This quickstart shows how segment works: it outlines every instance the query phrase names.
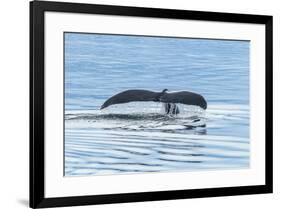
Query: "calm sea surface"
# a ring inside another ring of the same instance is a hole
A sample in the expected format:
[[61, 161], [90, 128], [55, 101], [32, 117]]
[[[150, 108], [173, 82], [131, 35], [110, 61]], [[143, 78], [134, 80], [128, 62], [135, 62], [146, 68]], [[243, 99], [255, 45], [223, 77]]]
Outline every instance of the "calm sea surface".
[[[249, 168], [249, 52], [250, 42], [246, 41], [169, 38], [91, 34], [65, 33], [65, 176], [74, 176], [137, 173], [135, 172], [187, 171]], [[166, 88], [170, 91], [184, 90], [196, 92], [204, 96], [208, 103], [208, 109], [205, 111], [195, 106], [179, 105], [180, 114], [176, 116], [165, 115], [161, 103], [147, 102], [135, 102], [112, 106], [99, 111], [101, 105], [111, 96], [122, 91], [130, 89], [144, 89], [156, 91], [161, 91]]]

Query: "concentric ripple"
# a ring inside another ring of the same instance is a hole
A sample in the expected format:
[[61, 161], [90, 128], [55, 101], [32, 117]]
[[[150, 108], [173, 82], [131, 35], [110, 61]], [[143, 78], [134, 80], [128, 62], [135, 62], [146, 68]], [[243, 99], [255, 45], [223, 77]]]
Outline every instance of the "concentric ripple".
[[[97, 175], [145, 172], [178, 171], [179, 170], [191, 171], [198, 170], [245, 168], [249, 167], [249, 139], [245, 136], [219, 136], [220, 129], [224, 129], [236, 122], [239, 123], [248, 117], [248, 108], [245, 106], [221, 106], [219, 105], [210, 107], [207, 112], [191, 107], [181, 107], [182, 113], [176, 116], [162, 114], [160, 109], [158, 113], [151, 113], [155, 110], [153, 107], [133, 112], [130, 108], [134, 106], [130, 104], [124, 107], [114, 107], [106, 111], [95, 110], [83, 111], [68, 111], [65, 115], [65, 176]], [[131, 111], [132, 113], [120, 114], [120, 108], [126, 112]], [[119, 114], [115, 112], [119, 110]], [[233, 128], [235, 131], [235, 124]]]

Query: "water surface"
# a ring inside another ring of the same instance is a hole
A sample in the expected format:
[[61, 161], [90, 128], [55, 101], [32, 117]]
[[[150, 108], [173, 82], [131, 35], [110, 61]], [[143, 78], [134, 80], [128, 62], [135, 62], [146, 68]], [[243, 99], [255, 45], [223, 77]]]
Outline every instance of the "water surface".
[[[166, 172], [184, 170], [188, 171], [226, 169], [241, 169], [249, 167], [249, 53], [250, 42], [246, 41], [212, 40], [203, 39], [171, 38], [69, 33], [65, 33], [65, 176], [120, 174], [143, 172]], [[179, 105], [180, 112], [177, 116], [165, 115], [162, 104], [153, 102], [136, 102], [112, 106], [99, 111], [101, 105], [110, 97], [115, 94], [128, 89], [144, 89], [156, 91], [161, 91], [166, 88], [170, 91], [186, 90], [199, 93], [205, 97], [209, 108], [205, 111], [195, 106]]]

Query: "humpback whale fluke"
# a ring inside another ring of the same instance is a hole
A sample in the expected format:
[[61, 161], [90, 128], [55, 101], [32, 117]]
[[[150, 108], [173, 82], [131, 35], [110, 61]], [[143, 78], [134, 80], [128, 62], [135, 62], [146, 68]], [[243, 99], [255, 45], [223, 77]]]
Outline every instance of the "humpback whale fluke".
[[165, 109], [166, 113], [177, 114], [179, 113], [178, 107], [174, 104], [179, 103], [189, 105], [193, 105], [198, 106], [204, 109], [208, 108], [207, 107], [207, 103], [203, 96], [199, 94], [187, 91], [183, 91], [167, 93], [168, 89], [165, 89], [161, 92], [155, 92], [147, 90], [141, 90], [135, 89], [137, 90], [127, 90], [117, 94], [111, 97], [107, 100], [105, 102], [101, 107], [101, 109], [103, 109], [111, 105], [131, 102], [144, 101], [149, 101], [160, 102], [165, 103]]

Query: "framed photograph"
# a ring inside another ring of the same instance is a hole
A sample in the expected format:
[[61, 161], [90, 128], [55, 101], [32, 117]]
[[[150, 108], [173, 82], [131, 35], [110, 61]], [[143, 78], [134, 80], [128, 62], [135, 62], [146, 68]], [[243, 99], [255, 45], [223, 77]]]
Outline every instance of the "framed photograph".
[[39, 1], [32, 1], [30, 5], [30, 207], [35, 208], [146, 201], [267, 193], [271, 193], [273, 189], [272, 164], [272, 114], [272, 16], [163, 9]]

